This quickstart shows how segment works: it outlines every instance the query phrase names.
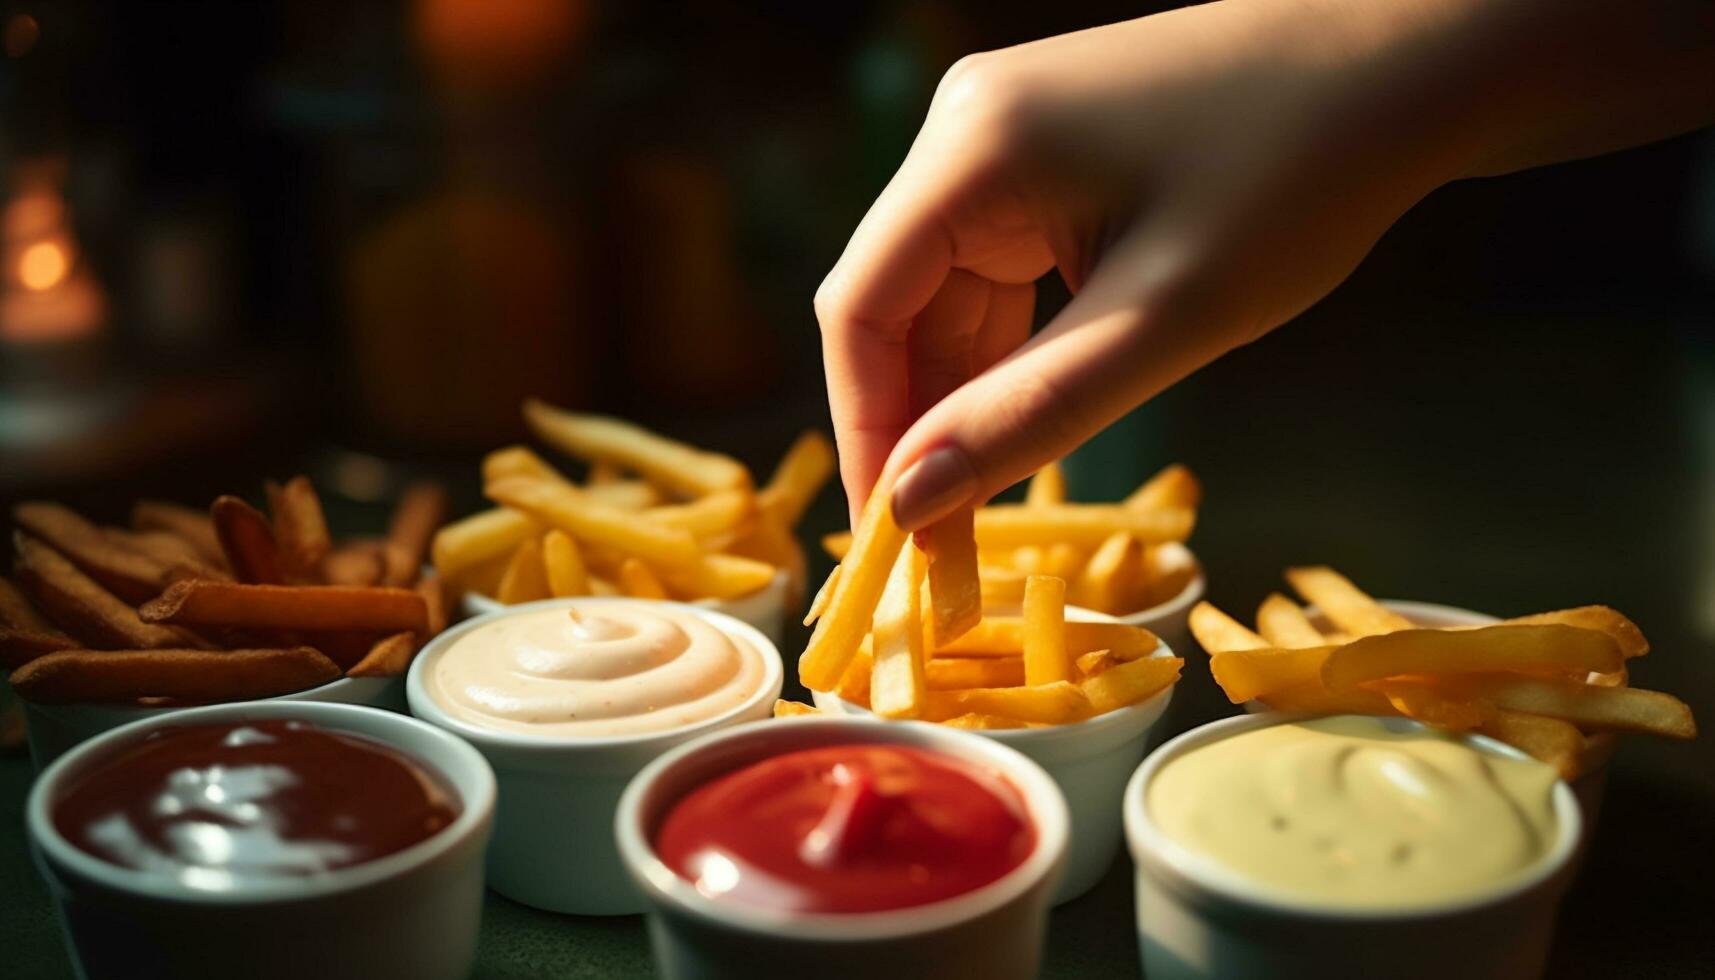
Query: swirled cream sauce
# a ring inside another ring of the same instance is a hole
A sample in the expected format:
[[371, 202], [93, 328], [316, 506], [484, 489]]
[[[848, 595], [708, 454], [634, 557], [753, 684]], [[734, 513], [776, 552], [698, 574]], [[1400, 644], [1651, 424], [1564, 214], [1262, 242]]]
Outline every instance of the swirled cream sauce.
[[623, 736], [673, 730], [718, 717], [751, 699], [765, 683], [764, 652], [693, 613], [670, 605], [627, 602], [583, 602], [576, 607], [533, 610], [502, 617], [458, 637], [429, 667], [427, 689], [434, 702], [455, 718], [487, 729], [543, 736]]

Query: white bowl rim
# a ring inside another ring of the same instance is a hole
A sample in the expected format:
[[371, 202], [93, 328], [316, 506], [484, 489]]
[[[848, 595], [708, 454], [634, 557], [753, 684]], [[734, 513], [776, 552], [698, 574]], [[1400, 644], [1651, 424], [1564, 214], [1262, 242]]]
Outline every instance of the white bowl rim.
[[1554, 843], [1534, 866], [1503, 878], [1491, 889], [1445, 901], [1400, 907], [1371, 908], [1310, 899], [1261, 884], [1170, 838], [1154, 821], [1147, 806], [1147, 790], [1154, 777], [1169, 762], [1192, 749], [1251, 730], [1331, 717], [1367, 718], [1392, 729], [1430, 731], [1445, 734], [1490, 754], [1534, 762], [1525, 752], [1483, 735], [1446, 733], [1411, 719], [1352, 715], [1273, 712], [1226, 717], [1191, 729], [1162, 744], [1145, 759], [1128, 782], [1122, 804], [1127, 843], [1140, 875], [1159, 865], [1178, 881], [1232, 905], [1269, 914], [1330, 921], [1399, 922], [1455, 915], [1501, 904], [1533, 890], [1564, 871], [1580, 847], [1584, 831], [1580, 807], [1569, 785], [1557, 776], [1552, 792], [1558, 832]]
[[[695, 604], [628, 597], [580, 596], [540, 600], [508, 606], [468, 619], [441, 632], [419, 651], [406, 675], [407, 703], [412, 714], [477, 745], [516, 751], [554, 753], [604, 750], [681, 741], [689, 735], [718, 729], [756, 710], [761, 703], [778, 698], [784, 681], [784, 666], [777, 646], [758, 629], [726, 613]], [[543, 735], [509, 732], [478, 725], [452, 716], [431, 697], [423, 675], [431, 663], [464, 634], [500, 619], [547, 609], [572, 608], [591, 603], [673, 608], [701, 618], [729, 634], [735, 634], [754, 647], [764, 663], [763, 677], [757, 689], [741, 703], [718, 715], [688, 725], [662, 731], [623, 735]]]
[[381, 686], [390, 681], [404, 682], [404, 675], [364, 676], [342, 676], [310, 688], [257, 698], [192, 704], [141, 705], [122, 701], [31, 702], [20, 698], [30, 710], [57, 717], [71, 712], [95, 710], [134, 715], [129, 724], [135, 721], [148, 720], [183, 711], [248, 704], [283, 703], [335, 703], [358, 704], [356, 702], [322, 701], [310, 695], [337, 690], [371, 681]]
[[[61, 755], [38, 776], [26, 801], [26, 820], [30, 838], [49, 860], [105, 887], [158, 901], [210, 906], [244, 906], [312, 900], [367, 887], [432, 862], [478, 831], [492, 816], [496, 795], [495, 777], [489, 764], [474, 748], [449, 733], [404, 714], [362, 705], [326, 702], [252, 701], [182, 709], [168, 716], [138, 720], [94, 736]], [[68, 776], [113, 750], [158, 728], [276, 718], [300, 720], [378, 741], [431, 768], [460, 796], [461, 811], [451, 824], [420, 842], [374, 860], [311, 876], [257, 878], [225, 890], [197, 889], [162, 874], [118, 866], [83, 851], [62, 836], [51, 818], [53, 799]], [[384, 728], [414, 729], [435, 746], [433, 759], [415, 749], [401, 748], [386, 736], [349, 725], [353, 718]], [[474, 793], [466, 794], [450, 774], [455, 769], [474, 781]]]
[[[728, 598], [705, 597], [693, 600], [684, 600], [683, 604], [723, 613], [725, 606], [755, 599], [774, 589], [784, 590], [790, 579], [789, 570], [778, 566], [774, 576], [762, 586], [748, 593]], [[461, 602], [468, 602], [470, 608], [478, 610], [477, 616], [519, 607], [526, 604], [506, 604], [487, 594], [473, 590], [465, 592]], [[582, 596], [557, 597], [584, 599], [635, 598], [624, 596], [603, 596], [588, 595]]]
[[[1007, 905], [1036, 886], [1064, 857], [1070, 845], [1070, 810], [1062, 790], [1041, 766], [1013, 748], [962, 730], [924, 722], [885, 722], [874, 719], [806, 716], [786, 719], [763, 719], [714, 732], [677, 747], [648, 763], [626, 787], [615, 813], [615, 835], [621, 858], [647, 898], [704, 922], [766, 936], [840, 942], [900, 939], [971, 921]], [[1022, 863], [997, 879], [968, 892], [934, 902], [884, 911], [845, 913], [804, 913], [707, 898], [666, 865], [655, 853], [642, 826], [642, 805], [649, 788], [674, 766], [725, 741], [778, 729], [779, 749], [757, 754], [756, 762], [801, 746], [794, 734], [812, 727], [850, 733], [850, 741], [827, 744], [903, 744], [982, 763], [1001, 770], [1023, 797], [1036, 833], [1035, 845]]]

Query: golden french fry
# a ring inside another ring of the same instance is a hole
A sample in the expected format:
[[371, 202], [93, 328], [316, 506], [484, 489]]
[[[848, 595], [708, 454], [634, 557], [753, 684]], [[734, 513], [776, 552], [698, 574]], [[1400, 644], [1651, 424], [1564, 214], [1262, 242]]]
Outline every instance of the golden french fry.
[[788, 609], [795, 608], [803, 602], [807, 583], [807, 561], [802, 547], [791, 531], [770, 514], [764, 512], [758, 514], [747, 534], [737, 540], [725, 551], [730, 554], [761, 561], [786, 571], [788, 576], [786, 601]]
[[498, 594], [500, 582], [511, 562], [511, 554], [503, 554], [472, 567], [467, 568], [455, 575], [443, 576], [453, 594], [473, 592], [492, 598]]
[[985, 563], [979, 565], [979, 574], [982, 604], [986, 607], [1015, 606], [1021, 605], [1027, 575], [1012, 568]]
[[318, 576], [328, 584], [351, 586], [369, 586], [381, 584], [385, 574], [386, 565], [383, 542], [368, 540], [352, 542], [333, 548], [322, 560]]
[[445, 522], [450, 507], [445, 487], [431, 481], [421, 481], [406, 487], [395, 506], [383, 545], [384, 567], [383, 584], [400, 587], [410, 586], [418, 580], [437, 529]]
[[1041, 685], [999, 688], [984, 688], [928, 692], [923, 717], [928, 720], [944, 720], [968, 713], [995, 714], [1028, 722], [1063, 724], [1088, 718], [1092, 712], [1090, 701], [1079, 686], [1067, 680]]
[[1328, 645], [1328, 642], [1309, 620], [1302, 608], [1282, 594], [1276, 592], [1269, 595], [1259, 607], [1257, 615], [1257, 631], [1271, 646], [1285, 648], [1302, 648]]
[[1146, 543], [1184, 540], [1191, 531], [1195, 515], [1189, 508], [1167, 508], [1156, 510], [1135, 510], [1116, 505], [1073, 504], [1033, 507], [999, 504], [981, 508], [975, 515], [975, 534], [979, 547], [985, 549], [1007, 549], [1030, 545], [1064, 544], [1083, 549], [1093, 549], [1113, 533], [1124, 531]]
[[117, 543], [99, 528], [68, 508], [55, 503], [26, 502], [15, 505], [11, 513], [17, 526], [56, 550], [103, 587], [128, 601], [139, 602], [156, 595], [166, 583], [168, 566], [152, 557]]
[[836, 564], [811, 601], [802, 625], [810, 626], [824, 614], [830, 602], [841, 573], [842, 565]]
[[926, 690], [921, 606], [920, 600], [924, 569], [923, 553], [913, 546], [901, 548], [874, 612], [872, 629], [873, 659], [870, 682], [870, 703], [874, 713], [887, 718], [915, 718], [922, 712]]
[[551, 594], [540, 542], [532, 538], [522, 543], [513, 553], [499, 584], [495, 597], [501, 603], [510, 605], [549, 598]]
[[423, 597], [410, 590], [382, 587], [298, 586], [253, 585], [204, 580], [179, 581], [137, 611], [144, 622], [242, 629], [280, 629], [328, 632], [424, 632], [427, 628], [427, 610]]
[[589, 578], [589, 595], [601, 597], [615, 597], [623, 594], [617, 585], [605, 578], [592, 574]]
[[347, 677], [376, 677], [399, 676], [405, 672], [418, 648], [415, 635], [410, 632], [399, 632], [387, 636], [376, 642], [362, 658], [345, 672]]
[[692, 599], [704, 598], [727, 599], [752, 594], [768, 585], [776, 575], [776, 569], [767, 563], [728, 554], [704, 554], [688, 567], [676, 567], [652, 564], [650, 569], [677, 594]]
[[664, 498], [658, 489], [648, 482], [640, 480], [616, 480], [608, 482], [589, 484], [581, 488], [590, 499], [622, 511], [641, 511], [662, 503]]
[[1079, 686], [1090, 702], [1093, 713], [1101, 714], [1149, 699], [1173, 685], [1180, 675], [1183, 665], [1182, 657], [1147, 657], [1116, 665], [1084, 680]]
[[1605, 633], [1615, 640], [1624, 655], [1628, 659], [1646, 654], [1649, 650], [1649, 643], [1635, 623], [1617, 611], [1607, 606], [1594, 605], [1529, 615], [1503, 621], [1512, 625], [1547, 625], [1556, 624], [1595, 630]]
[[137, 610], [102, 587], [54, 549], [28, 535], [18, 534], [15, 541], [18, 582], [28, 594], [34, 607], [59, 628], [86, 646], [109, 649], [194, 647], [203, 645], [197, 637], [185, 630], [151, 624], [140, 619]]
[[[1064, 624], [1064, 636], [1068, 653], [1073, 656], [1096, 650], [1107, 650], [1118, 660], [1127, 661], [1151, 654], [1159, 644], [1158, 638], [1146, 628], [1122, 623], [1069, 621]], [[1014, 616], [1002, 617], [986, 617], [974, 628], [953, 642], [934, 651], [935, 656], [1004, 656], [1021, 654], [1024, 648], [1026, 628], [1024, 619]]]
[[1405, 617], [1386, 608], [1354, 585], [1349, 579], [1327, 566], [1288, 568], [1284, 574], [1289, 583], [1305, 602], [1316, 605], [1323, 616], [1336, 627], [1358, 637], [1375, 635], [1412, 628], [1413, 624]]
[[259, 584], [282, 584], [287, 578], [285, 564], [280, 554], [273, 527], [265, 516], [242, 499], [225, 494], [214, 501], [209, 511], [227, 563], [238, 581]]
[[1559, 770], [1563, 779], [1572, 780], [1581, 775], [1581, 761], [1586, 740], [1575, 726], [1562, 720], [1524, 713], [1496, 710], [1479, 730], [1484, 734], [1506, 743]]
[[325, 519], [321, 502], [308, 478], [300, 474], [281, 486], [270, 481], [264, 484], [271, 514], [274, 538], [280, 559], [290, 578], [301, 581], [313, 580], [323, 559], [332, 548], [332, 541]]
[[199, 553], [204, 561], [224, 567], [226, 559], [209, 512], [163, 501], [141, 500], [134, 505], [131, 517], [131, 526], [137, 531], [162, 531], [174, 534], [188, 541]]
[[809, 716], [813, 717], [821, 715], [821, 711], [815, 706], [785, 699], [777, 699], [774, 706], [773, 717], [780, 718], [802, 717]]
[[1205, 600], [1194, 606], [1189, 615], [1189, 629], [1201, 646], [1212, 655], [1225, 652], [1269, 648], [1268, 642]]
[[1142, 544], [1125, 532], [1115, 532], [1099, 546], [1071, 585], [1071, 599], [1075, 604], [1100, 611], [1117, 614], [1132, 611], [1126, 607], [1136, 593], [1144, 572], [1144, 549]]
[[1077, 656], [1075, 662], [1079, 675], [1085, 679], [1093, 677], [1123, 662], [1113, 656], [1111, 652], [1106, 650], [1096, 650]]
[[1022, 656], [1027, 684], [1034, 686], [1073, 679], [1074, 667], [1067, 645], [1064, 614], [1066, 583], [1062, 579], [1044, 576], [1031, 576], [1026, 583], [1023, 608], [1024, 632]]
[[998, 688], [1019, 686], [1025, 683], [1024, 664], [1022, 659], [1017, 657], [961, 658], [937, 657], [927, 661], [925, 668], [925, 681], [929, 690], [947, 690], [969, 688]]
[[589, 591], [588, 572], [581, 553], [573, 539], [563, 531], [554, 528], [545, 535], [542, 542], [543, 561], [550, 593], [555, 597], [586, 595]]
[[620, 565], [617, 584], [627, 596], [658, 600], [667, 598], [667, 592], [661, 581], [643, 561], [628, 556]]
[[972, 531], [973, 515], [969, 508], [958, 510], [920, 532], [917, 536], [927, 563], [927, 578], [931, 607], [929, 620], [934, 646], [938, 647], [952, 641], [972, 628], [982, 617], [982, 589], [977, 566], [978, 556]]
[[460, 576], [468, 570], [509, 556], [522, 542], [541, 533], [541, 523], [523, 512], [507, 508], [496, 508], [466, 517], [445, 526], [435, 534], [431, 549], [433, 564], [443, 577], [451, 579]]
[[1029, 546], [1015, 549], [1012, 556], [1012, 567], [1028, 575], [1045, 575], [1071, 580], [1076, 577], [1085, 562], [1084, 554], [1077, 548], [1062, 541], [1045, 547]]
[[1569, 679], [1525, 676], [1514, 674], [1492, 673], [1430, 678], [1435, 689], [1460, 699], [1481, 700], [1505, 710], [1562, 719], [1585, 731], [1623, 731], [1653, 734], [1682, 740], [1696, 736], [1696, 724], [1689, 705], [1667, 693], [1627, 687], [1596, 686]]
[[1479, 702], [1448, 698], [1429, 686], [1409, 680], [1384, 680], [1368, 683], [1366, 687], [1384, 698], [1402, 715], [1440, 728], [1461, 731], [1469, 731], [1482, 725], [1492, 711]]
[[1136, 489], [1124, 502], [1124, 506], [1142, 510], [1156, 510], [1168, 508], [1187, 508], [1194, 509], [1200, 506], [1202, 493], [1200, 484], [1188, 468], [1176, 463], [1164, 468]]
[[1066, 483], [1063, 468], [1059, 462], [1051, 462], [1034, 473], [1027, 486], [1024, 501], [1027, 506], [1043, 506], [1064, 504], [1067, 499]]
[[1587, 676], [1586, 680], [1590, 685], [1605, 687], [1624, 687], [1629, 685], [1629, 671], [1623, 667], [1619, 670], [1605, 673], [1593, 672]]
[[688, 503], [652, 507], [642, 512], [645, 517], [663, 526], [688, 531], [700, 540], [736, 533], [753, 516], [754, 498], [750, 491], [729, 490], [713, 492]]
[[832, 475], [835, 467], [834, 447], [821, 431], [812, 429], [801, 434], [778, 463], [768, 482], [758, 494], [758, 506], [786, 528], [793, 528], [816, 495]]
[[856, 654], [842, 675], [834, 692], [843, 700], [867, 706], [869, 702], [870, 685], [873, 666], [873, 637], [866, 635], [863, 639]]
[[821, 543], [825, 553], [836, 561], [843, 561], [849, 552], [853, 541], [853, 534], [849, 531], [829, 533], [823, 536]]
[[700, 450], [624, 421], [604, 416], [566, 412], [534, 399], [526, 402], [523, 411], [527, 423], [538, 438], [565, 453], [584, 460], [609, 462], [644, 476], [652, 482], [684, 494], [695, 496], [731, 489], [749, 489], [752, 480], [744, 465], [726, 455]]
[[531, 449], [521, 445], [515, 445], [490, 452], [481, 463], [481, 474], [484, 485], [513, 477], [521, 477], [570, 483], [568, 478]]
[[1228, 650], [1210, 653], [1210, 669], [1216, 681], [1231, 702], [1235, 704], [1320, 680], [1324, 665], [1335, 648], [1329, 647], [1294, 649], [1272, 648]]
[[798, 663], [801, 683], [813, 690], [829, 690], [836, 684], [857, 651], [896, 560], [908, 537], [892, 519], [889, 484], [878, 483], [865, 507], [833, 596]]
[[949, 718], [941, 723], [949, 727], [971, 730], [999, 730], [1025, 728], [1028, 723], [1020, 720], [999, 715], [970, 712]]
[[1180, 542], [1167, 542], [1146, 548], [1145, 552], [1143, 581], [1138, 599], [1128, 604], [1136, 610], [1148, 609], [1175, 600], [1189, 587], [1198, 574], [1198, 564], [1192, 552]]
[[597, 544], [640, 558], [662, 567], [687, 568], [696, 564], [703, 555], [694, 537], [688, 530], [635, 519], [636, 515], [597, 503], [573, 488], [537, 480], [510, 478], [487, 486], [486, 493], [497, 502], [530, 514], [548, 525], [561, 528], [580, 541]]
[[1411, 675], [1507, 671], [1575, 673], [1581, 677], [1587, 671], [1613, 671], [1625, 662], [1617, 643], [1604, 633], [1561, 625], [1498, 625], [1471, 630], [1448, 631], [1415, 629], [1363, 637], [1330, 653], [1320, 671], [1323, 684], [1332, 690], [1345, 690], [1367, 681]]
[[113, 650], [109, 651], [72, 650], [45, 655], [16, 670], [10, 681], [20, 697], [39, 703], [114, 702], [153, 697], [193, 703], [248, 700], [305, 690], [339, 678], [339, 667], [314, 648], [254, 649], [219, 651], [184, 649]]
[[1314, 680], [1261, 695], [1257, 699], [1274, 710], [1318, 714], [1356, 714], [1378, 716], [1395, 716], [1400, 714], [1387, 699], [1371, 690], [1356, 688], [1347, 691], [1331, 692], [1324, 687], [1319, 678]]

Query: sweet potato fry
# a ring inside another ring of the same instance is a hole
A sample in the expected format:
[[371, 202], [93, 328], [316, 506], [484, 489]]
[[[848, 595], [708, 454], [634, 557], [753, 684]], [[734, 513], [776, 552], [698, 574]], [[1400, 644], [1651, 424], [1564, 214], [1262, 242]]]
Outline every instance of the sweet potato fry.
[[59, 632], [58, 628], [33, 606], [28, 599], [11, 580], [0, 576], [0, 627], [46, 633]]
[[412, 632], [398, 632], [387, 636], [375, 643], [366, 655], [345, 672], [347, 677], [378, 677], [397, 676], [404, 673], [418, 648], [416, 637]]
[[1449, 631], [1414, 629], [1363, 637], [1330, 653], [1321, 669], [1322, 683], [1331, 690], [1344, 690], [1368, 681], [1400, 676], [1499, 671], [1570, 673], [1582, 677], [1586, 671], [1613, 671], [1624, 663], [1619, 646], [1605, 633], [1560, 625], [1521, 626], [1499, 625], [1470, 630]]
[[322, 561], [319, 574], [321, 579], [331, 585], [352, 586], [372, 586], [381, 584], [385, 567], [382, 542], [366, 540], [347, 543], [333, 548]]
[[444, 631], [448, 624], [447, 601], [444, 584], [438, 575], [432, 572], [420, 577], [413, 589], [423, 599], [425, 607], [425, 631], [419, 636], [424, 642]]
[[62, 650], [79, 648], [80, 644], [58, 629], [47, 630], [21, 629], [0, 625], [0, 668], [10, 671], [43, 655]]
[[240, 498], [227, 495], [217, 498], [211, 506], [210, 514], [227, 563], [238, 582], [258, 584], [283, 584], [286, 579], [286, 570], [271, 524], [260, 512]]
[[1204, 650], [1212, 655], [1231, 651], [1269, 648], [1268, 642], [1208, 602], [1200, 601], [1191, 611], [1189, 617], [1190, 631]]
[[420, 575], [435, 531], [445, 521], [449, 507], [446, 491], [440, 484], [432, 482], [417, 482], [406, 488], [394, 509], [384, 546], [384, 585], [404, 587], [415, 583]]
[[784, 527], [790, 529], [796, 525], [809, 505], [834, 472], [835, 458], [833, 445], [821, 431], [812, 429], [801, 434], [778, 463], [768, 482], [757, 494], [757, 506]]
[[919, 532], [915, 537], [925, 557], [931, 609], [929, 623], [934, 646], [938, 647], [951, 642], [974, 627], [982, 619], [982, 589], [978, 571], [978, 557], [973, 531], [973, 512], [968, 508], [959, 510]]
[[243, 629], [298, 629], [319, 632], [354, 631], [426, 631], [427, 611], [423, 597], [408, 589], [380, 587], [299, 586], [256, 585], [203, 581], [178, 582], [138, 611], [146, 622]]
[[1285, 578], [1305, 601], [1316, 605], [1323, 616], [1336, 627], [1357, 637], [1374, 635], [1412, 628], [1413, 624], [1405, 617], [1386, 608], [1356, 586], [1344, 576], [1326, 565], [1286, 569]]
[[133, 505], [131, 525], [136, 531], [159, 531], [173, 534], [189, 542], [200, 554], [204, 561], [223, 568], [226, 563], [225, 554], [212, 521], [208, 512], [164, 501], [142, 500]]
[[908, 536], [894, 523], [888, 498], [890, 486], [878, 484], [865, 507], [827, 611], [822, 616], [799, 662], [800, 681], [811, 690], [832, 690], [856, 654], [895, 561]]
[[1202, 492], [1200, 484], [1188, 468], [1176, 463], [1164, 468], [1136, 489], [1124, 502], [1125, 507], [1142, 510], [1157, 510], [1171, 508], [1196, 508], [1200, 505]]
[[999, 504], [985, 507], [976, 512], [975, 533], [979, 547], [986, 549], [1004, 549], [1030, 545], [1068, 544], [1086, 550], [1093, 549], [1114, 532], [1124, 531], [1146, 543], [1183, 540], [1191, 533], [1196, 513], [1188, 508], [1167, 508], [1152, 510], [1138, 510], [1116, 505], [1075, 504], [1037, 507]]
[[130, 602], [140, 602], [157, 594], [166, 583], [167, 566], [153, 558], [116, 543], [99, 528], [68, 508], [53, 503], [25, 502], [14, 506], [12, 513], [18, 527], [53, 548], [73, 562], [82, 571], [109, 591]]
[[121, 702], [150, 697], [193, 703], [249, 700], [303, 691], [339, 678], [339, 667], [318, 651], [307, 648], [220, 651], [164, 649], [100, 651], [72, 650], [48, 654], [12, 672], [11, 683], [21, 697], [38, 703]]
[[83, 644], [100, 649], [194, 647], [203, 645], [201, 640], [185, 630], [147, 623], [140, 619], [137, 610], [96, 583], [55, 550], [33, 538], [19, 534], [16, 543], [19, 580], [37, 608], [57, 626]]
[[299, 475], [280, 485], [269, 481], [265, 487], [273, 522], [274, 538], [280, 560], [290, 579], [297, 581], [315, 581], [321, 561], [331, 549], [332, 543], [319, 497], [307, 477]]
[[525, 403], [523, 410], [526, 422], [538, 438], [561, 451], [587, 461], [609, 461], [637, 473], [662, 486], [691, 497], [729, 489], [749, 489], [751, 482], [749, 473], [740, 462], [722, 454], [704, 451], [659, 435], [625, 421], [604, 416], [566, 412], [534, 399]]

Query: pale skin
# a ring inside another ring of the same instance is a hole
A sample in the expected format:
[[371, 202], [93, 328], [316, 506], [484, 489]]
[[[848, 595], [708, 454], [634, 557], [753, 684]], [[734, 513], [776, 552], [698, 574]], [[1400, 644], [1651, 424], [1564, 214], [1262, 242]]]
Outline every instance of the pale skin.
[[[988, 499], [1205, 364], [1292, 319], [1338, 285], [1401, 214], [1442, 184], [1597, 154], [1681, 133], [1715, 121], [1715, 4], [1702, 0], [1225, 0], [968, 57], [946, 73], [906, 161], [866, 216], [815, 298], [843, 480], [855, 515], [884, 471], [893, 486], [893, 515], [909, 531]], [[1075, 298], [1032, 337], [1036, 280], [1056, 268]]]

